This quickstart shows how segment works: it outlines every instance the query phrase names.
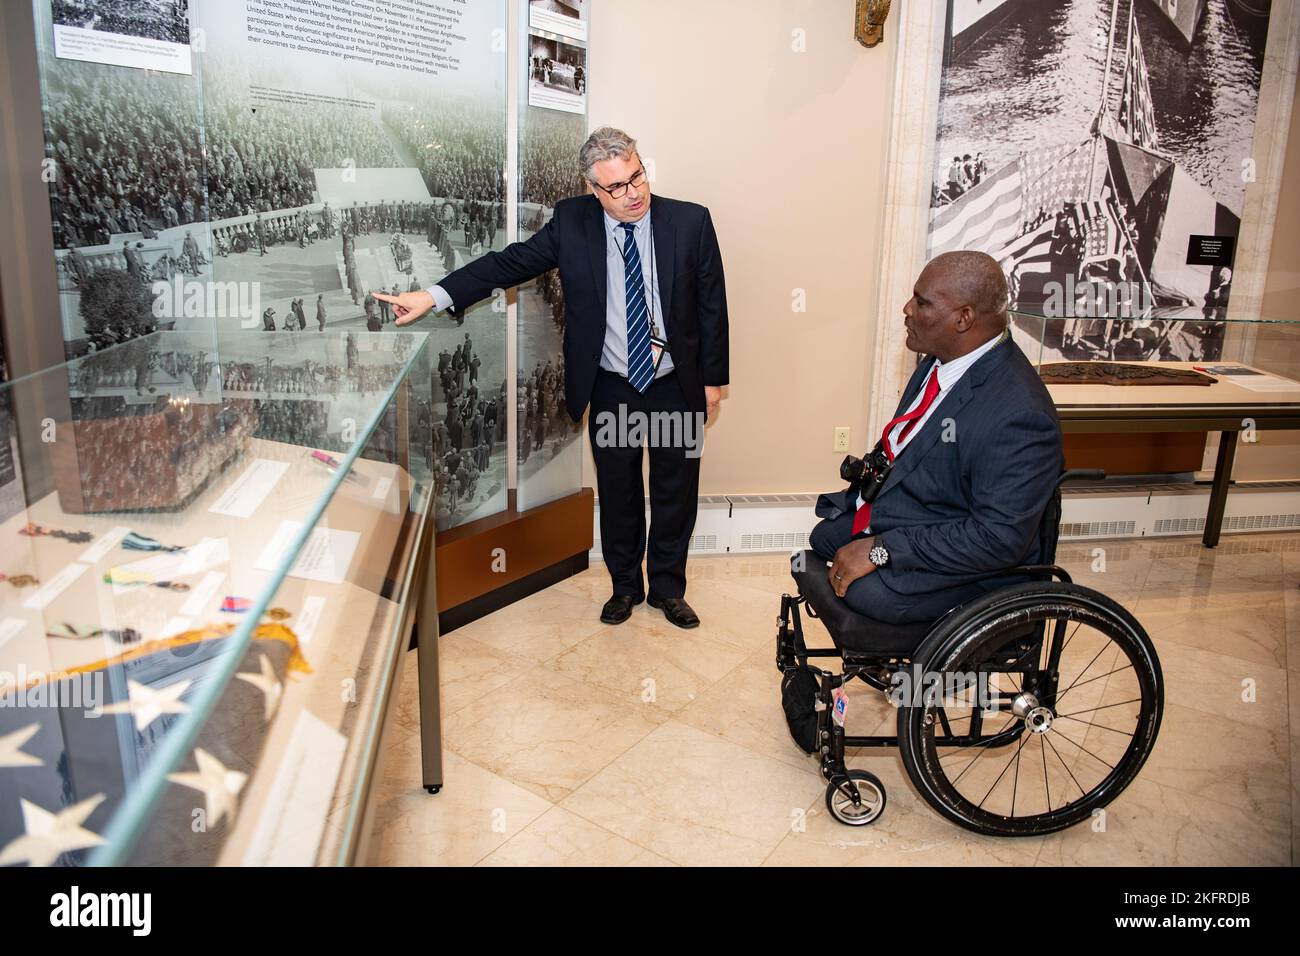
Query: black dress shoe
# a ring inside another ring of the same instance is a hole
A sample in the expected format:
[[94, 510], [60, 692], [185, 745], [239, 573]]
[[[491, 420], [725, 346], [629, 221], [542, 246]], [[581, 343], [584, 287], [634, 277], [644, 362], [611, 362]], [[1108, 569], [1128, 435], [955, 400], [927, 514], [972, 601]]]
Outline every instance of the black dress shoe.
[[681, 598], [665, 598], [649, 597], [648, 602], [651, 607], [663, 610], [665, 616], [669, 622], [680, 628], [689, 629], [699, 626], [700, 622], [698, 617], [686, 601]]
[[613, 625], [621, 624], [630, 617], [633, 607], [642, 602], [642, 598], [629, 595], [614, 595], [604, 604], [600, 618], [602, 623]]

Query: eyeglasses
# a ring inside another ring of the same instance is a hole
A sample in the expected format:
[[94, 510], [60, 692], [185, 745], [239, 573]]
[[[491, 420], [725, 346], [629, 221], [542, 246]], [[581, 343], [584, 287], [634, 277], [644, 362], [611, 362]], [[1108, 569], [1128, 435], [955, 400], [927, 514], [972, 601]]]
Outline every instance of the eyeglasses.
[[635, 175], [628, 181], [619, 183], [615, 183], [607, 187], [595, 182], [592, 183], [609, 194], [611, 198], [618, 199], [623, 197], [626, 193], [629, 186], [635, 187], [639, 187], [646, 181], [646, 173], [644, 167], [641, 167]]

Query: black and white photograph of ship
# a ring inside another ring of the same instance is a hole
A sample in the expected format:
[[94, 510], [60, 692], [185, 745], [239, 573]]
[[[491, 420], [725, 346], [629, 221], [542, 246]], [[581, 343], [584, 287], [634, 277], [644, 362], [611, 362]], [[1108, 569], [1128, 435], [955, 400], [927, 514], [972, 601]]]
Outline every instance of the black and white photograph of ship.
[[[977, 248], [999, 259], [1008, 277], [1018, 334], [1045, 361], [1063, 359], [1210, 361], [1221, 358], [1225, 319], [1231, 318], [1232, 257], [1248, 184], [1269, 10], [1269, 0], [950, 0], [931, 202], [929, 254]], [[1219, 262], [1189, 262], [1193, 236], [1210, 237], [1228, 251]]]

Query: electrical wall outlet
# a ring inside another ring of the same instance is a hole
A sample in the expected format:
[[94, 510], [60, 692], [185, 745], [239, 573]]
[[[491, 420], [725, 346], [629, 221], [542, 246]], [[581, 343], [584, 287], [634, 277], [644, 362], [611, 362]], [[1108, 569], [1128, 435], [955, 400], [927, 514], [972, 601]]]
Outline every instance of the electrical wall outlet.
[[850, 447], [850, 428], [846, 426], [842, 426], [834, 428], [833, 451], [838, 452], [848, 452]]

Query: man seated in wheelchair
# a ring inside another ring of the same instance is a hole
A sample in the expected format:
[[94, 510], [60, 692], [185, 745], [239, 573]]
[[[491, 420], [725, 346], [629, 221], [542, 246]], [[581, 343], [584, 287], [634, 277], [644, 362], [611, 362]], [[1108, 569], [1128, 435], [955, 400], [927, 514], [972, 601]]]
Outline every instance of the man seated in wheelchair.
[[[1162, 712], [1163, 680], [1151, 639], [1128, 611], [1097, 591], [1076, 584], [1054, 562], [1062, 473], [1062, 440], [1055, 408], [1036, 371], [1008, 334], [1008, 290], [997, 262], [983, 253], [967, 251], [939, 255], [924, 268], [904, 309], [907, 348], [923, 356], [879, 442], [863, 461], [849, 457], [841, 468], [848, 490], [820, 496], [809, 550], [791, 562], [800, 595], [783, 594], [777, 634], [777, 665], [782, 673], [782, 706], [795, 743], [820, 759], [829, 812], [842, 823], [861, 827], [878, 818], [886, 804], [884, 786], [874, 773], [846, 766], [851, 749], [897, 746], [910, 779], [923, 799], [951, 821], [979, 833], [1008, 836], [1043, 835], [1078, 823], [1116, 797], [1134, 778], [1154, 746]], [[856, 679], [885, 692], [898, 711], [895, 737], [848, 735], [846, 684]], [[803, 639], [800, 606], [821, 618], [836, 648], [809, 648]], [[814, 666], [827, 656], [844, 659], [840, 673]], [[906, 693], [908, 676], [914, 689], [942, 688], [938, 695]]]
[[941, 254], [924, 267], [903, 310], [907, 348], [923, 356], [879, 442], [864, 460], [847, 457], [840, 473], [850, 483], [847, 490], [820, 496], [815, 513], [822, 519], [810, 535], [811, 550], [831, 564], [827, 572], [832, 589], [851, 609], [867, 617], [892, 624], [934, 621], [952, 608], [1013, 580], [987, 574], [1047, 558], [1039, 527], [1063, 467], [1061, 433], [1053, 402], [1031, 363], [1009, 335], [1007, 283], [996, 261], [982, 252], [964, 251]]

